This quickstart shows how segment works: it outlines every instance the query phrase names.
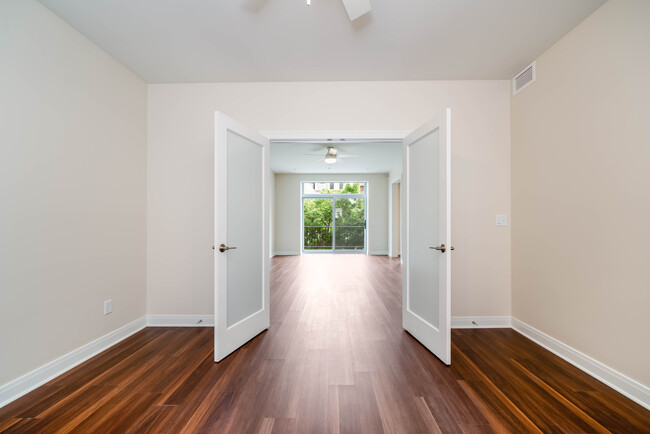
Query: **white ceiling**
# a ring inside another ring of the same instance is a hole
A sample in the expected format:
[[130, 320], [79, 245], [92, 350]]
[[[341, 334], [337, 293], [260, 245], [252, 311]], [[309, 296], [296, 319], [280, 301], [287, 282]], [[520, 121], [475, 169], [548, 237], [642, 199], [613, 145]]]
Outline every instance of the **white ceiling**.
[[[309, 143], [275, 143], [271, 143], [270, 160], [271, 170], [276, 173], [385, 173], [392, 171], [398, 171], [402, 163], [402, 147], [401, 142], [393, 143], [352, 143], [342, 144], [338, 143], [333, 145]], [[350, 154], [359, 155], [354, 158], [339, 157], [336, 163], [329, 165], [322, 161], [327, 151], [327, 146], [334, 146], [340, 155]], [[314, 153], [319, 155], [304, 155]]]
[[313, 0], [309, 8], [304, 0], [39, 0], [44, 5], [148, 82], [294, 81], [462, 79], [509, 79], [602, 4], [606, 0], [371, 0], [372, 11], [351, 23], [340, 0]]

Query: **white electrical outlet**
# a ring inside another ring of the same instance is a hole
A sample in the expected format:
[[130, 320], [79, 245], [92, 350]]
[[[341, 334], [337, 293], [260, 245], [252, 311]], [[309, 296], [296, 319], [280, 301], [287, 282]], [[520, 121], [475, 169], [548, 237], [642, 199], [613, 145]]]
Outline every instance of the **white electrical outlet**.
[[496, 226], [507, 226], [508, 224], [508, 220], [507, 215], [496, 215]]
[[105, 301], [104, 302], [104, 315], [108, 315], [108, 314], [112, 313], [112, 299], [110, 299]]

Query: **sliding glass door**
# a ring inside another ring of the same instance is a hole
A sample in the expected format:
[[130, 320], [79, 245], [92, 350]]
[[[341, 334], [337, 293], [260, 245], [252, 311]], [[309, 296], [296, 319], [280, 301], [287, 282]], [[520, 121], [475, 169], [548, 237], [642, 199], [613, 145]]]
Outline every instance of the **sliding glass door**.
[[366, 252], [366, 209], [367, 203], [365, 182], [304, 182], [302, 186], [302, 222], [303, 252]]
[[333, 198], [303, 198], [303, 229], [304, 251], [331, 251], [333, 248]]
[[365, 198], [335, 198], [335, 237], [334, 250], [365, 250]]

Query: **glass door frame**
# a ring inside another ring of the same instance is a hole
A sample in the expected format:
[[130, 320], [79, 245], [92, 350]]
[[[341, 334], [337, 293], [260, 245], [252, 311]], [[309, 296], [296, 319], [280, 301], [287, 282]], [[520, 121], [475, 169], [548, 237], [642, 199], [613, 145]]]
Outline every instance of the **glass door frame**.
[[[367, 254], [368, 248], [368, 230], [367, 226], [368, 216], [368, 181], [303, 181], [300, 183], [301, 217], [300, 223], [301, 235], [301, 254], [324, 253], [352, 253]], [[330, 199], [332, 202], [332, 248], [327, 250], [305, 250], [305, 243], [304, 216], [304, 199]], [[364, 245], [363, 249], [336, 249], [336, 200], [339, 199], [364, 199]], [[310, 183], [353, 183], [364, 184], [364, 193], [347, 193], [309, 194], [304, 194], [304, 184]]]

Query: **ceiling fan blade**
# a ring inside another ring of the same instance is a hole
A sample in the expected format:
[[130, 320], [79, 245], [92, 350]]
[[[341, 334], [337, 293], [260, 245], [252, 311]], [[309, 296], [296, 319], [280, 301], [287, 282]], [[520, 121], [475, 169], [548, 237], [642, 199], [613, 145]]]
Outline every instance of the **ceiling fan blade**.
[[342, 0], [343, 4], [346, 9], [350, 19], [352, 21], [367, 13], [371, 10], [370, 0]]
[[314, 156], [322, 156], [324, 155], [323, 152], [319, 152], [321, 153], [306, 153], [303, 155]]
[[337, 155], [337, 157], [342, 158], [357, 158], [360, 156], [357, 154], [343, 154], [341, 155]]

